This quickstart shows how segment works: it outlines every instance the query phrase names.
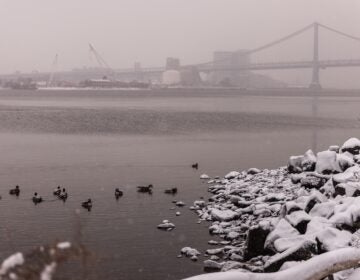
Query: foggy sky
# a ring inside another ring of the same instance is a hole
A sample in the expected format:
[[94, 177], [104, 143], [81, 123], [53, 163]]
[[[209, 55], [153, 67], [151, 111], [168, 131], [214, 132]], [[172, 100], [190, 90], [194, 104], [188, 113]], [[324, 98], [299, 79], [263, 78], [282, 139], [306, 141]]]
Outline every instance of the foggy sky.
[[[36, 70], [49, 72], [55, 54], [59, 53], [59, 70], [69, 70], [75, 67], [95, 66], [95, 62], [89, 59], [88, 43], [92, 43], [112, 68], [121, 68], [132, 67], [135, 61], [140, 61], [143, 66], [162, 66], [167, 56], [179, 57], [183, 64], [210, 61], [213, 50], [233, 50], [253, 48], [285, 35], [315, 21], [329, 25], [356, 36], [360, 36], [360, 0], [355, 0], [0, 0], [0, 33], [1, 37], [0, 52], [0, 73], [10, 73], [18, 70], [26, 72]], [[298, 53], [293, 49], [286, 52], [290, 55]]]

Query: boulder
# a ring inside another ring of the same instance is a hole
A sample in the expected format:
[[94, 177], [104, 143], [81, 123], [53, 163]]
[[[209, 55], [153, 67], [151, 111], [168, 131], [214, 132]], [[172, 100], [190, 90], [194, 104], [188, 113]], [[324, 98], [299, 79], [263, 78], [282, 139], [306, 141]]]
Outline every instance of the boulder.
[[291, 156], [289, 159], [288, 166], [287, 168], [290, 173], [301, 173], [302, 171], [302, 162], [304, 158], [304, 156], [300, 155], [302, 156]]
[[293, 212], [298, 211], [302, 211], [304, 207], [294, 201], [289, 201], [284, 204], [281, 210], [281, 216], [284, 217], [287, 215], [291, 214]]
[[341, 150], [342, 153], [347, 152], [348, 152], [354, 155], [358, 155], [360, 150], [360, 140], [356, 138], [350, 138], [342, 145]]
[[318, 173], [323, 174], [330, 174], [337, 173], [341, 172], [341, 170], [336, 159], [337, 154], [333, 151], [323, 151], [318, 153], [317, 154], [317, 159], [315, 171]]
[[314, 239], [316, 236], [316, 234], [330, 227], [334, 227], [332, 223], [327, 219], [323, 217], [313, 217], [311, 221], [308, 223], [306, 233], [307, 236], [312, 236]]
[[224, 265], [224, 262], [217, 262], [213, 260], [206, 260], [202, 263], [204, 263], [204, 270], [207, 272], [211, 272], [220, 271]]
[[265, 251], [264, 246], [267, 237], [270, 232], [271, 228], [270, 229], [270, 224], [264, 223], [260, 223], [259, 225], [251, 227], [248, 231], [245, 248], [244, 257], [245, 260], [249, 260], [253, 258], [254, 257], [264, 254]]
[[334, 209], [334, 215], [328, 220], [332, 223], [338, 228], [341, 229], [345, 229], [350, 231], [354, 231], [360, 228], [360, 197], [355, 197], [357, 198], [347, 198], [343, 200], [341, 204], [336, 205]]
[[236, 171], [233, 171], [229, 172], [229, 173], [225, 175], [225, 179], [232, 179], [237, 177], [241, 174], [240, 173]]
[[270, 250], [274, 252], [276, 252], [275, 248], [274, 247], [274, 243], [277, 239], [281, 238], [290, 237], [294, 237], [300, 234], [299, 233], [294, 227], [293, 228], [287, 220], [283, 219], [281, 219], [275, 227], [273, 231], [270, 232], [265, 241], [264, 248]]
[[307, 176], [306, 173], [295, 173], [297, 174], [292, 174], [290, 178], [291, 178], [291, 182], [294, 184], [300, 183], [301, 179], [305, 178]]
[[337, 203], [333, 201], [329, 201], [327, 202], [319, 203], [314, 206], [309, 213], [310, 216], [313, 217], [321, 217], [328, 218], [332, 216], [334, 212], [334, 208], [336, 204]]
[[308, 150], [304, 155], [301, 163], [302, 171], [314, 171], [315, 169], [317, 159], [312, 150]]
[[224, 221], [230, 221], [235, 219], [239, 217], [239, 215], [237, 212], [230, 210], [221, 210], [214, 208], [212, 208], [210, 213], [213, 219], [213, 220]]
[[295, 211], [285, 217], [286, 220], [302, 234], [303, 234], [306, 232], [307, 224], [310, 222], [311, 218], [305, 211]]
[[172, 223], [167, 220], [163, 220], [163, 222], [157, 226], [158, 229], [167, 230], [171, 230], [175, 228], [175, 224]]
[[337, 145], [333, 145], [329, 146], [328, 150], [331, 151], [335, 151], [333, 152], [339, 153], [340, 149], [341, 148]]
[[225, 240], [234, 240], [238, 238], [239, 238], [240, 234], [240, 233], [235, 231], [231, 231], [225, 236]]
[[318, 191], [314, 190], [309, 196], [306, 201], [305, 203], [305, 207], [304, 208], [305, 212], [309, 213], [314, 206], [319, 203], [322, 203], [327, 201], [327, 199], [323, 194]]
[[336, 197], [338, 195], [342, 196], [355, 197], [360, 196], [360, 182], [349, 182], [345, 183], [341, 183], [337, 185], [336, 184], [334, 195], [332, 196]]
[[335, 192], [334, 183], [333, 185], [333, 181], [334, 180], [330, 179], [319, 189], [320, 192], [328, 197], [334, 196], [333, 195]]
[[319, 177], [311, 175], [305, 177], [300, 180], [301, 186], [307, 189], [319, 189], [326, 183], [326, 179]]
[[354, 156], [350, 153], [348, 152], [344, 152], [346, 153], [338, 154], [337, 155], [337, 160], [338, 164], [340, 167], [342, 171], [344, 171], [348, 169], [350, 167], [354, 166], [355, 162], [354, 160]]
[[249, 168], [247, 171], [247, 173], [253, 175], [257, 174], [261, 172], [261, 170], [257, 168]]
[[283, 193], [272, 193], [270, 194], [269, 194], [264, 197], [264, 201], [267, 202], [273, 202], [282, 201], [286, 199], [287, 198], [285, 194]]
[[265, 272], [274, 272], [278, 271], [285, 262], [294, 261], [300, 261], [310, 259], [312, 256], [316, 251], [316, 247], [313, 242], [309, 241], [310, 240], [305, 240], [305, 241], [298, 245], [287, 250], [282, 253], [275, 255], [268, 260], [265, 264], [264, 269]]
[[204, 252], [208, 255], [215, 255], [222, 254], [223, 252], [223, 248], [217, 248], [213, 249], [209, 249], [205, 251], [207, 252]]
[[194, 248], [188, 247], [183, 247], [181, 250], [181, 254], [182, 254], [188, 257], [192, 257], [195, 256], [195, 257], [201, 254], [199, 251]]
[[236, 269], [237, 271], [242, 272], [250, 272], [246, 270], [242, 268], [245, 267], [243, 266], [245, 265], [239, 262], [233, 261], [226, 261], [223, 266], [221, 270], [222, 272]]
[[318, 243], [319, 250], [322, 252], [326, 252], [339, 249], [342, 248], [347, 247], [351, 244], [352, 234], [349, 232], [345, 230], [339, 230], [335, 228], [330, 227], [320, 232], [316, 235], [316, 239]]
[[309, 241], [312, 242], [314, 247], [318, 246], [317, 245], [316, 242], [315, 237], [309, 236], [301, 235], [299, 236], [287, 238], [281, 238], [276, 240], [274, 244], [275, 248], [277, 252], [281, 253], [291, 248], [293, 248], [300, 245], [305, 241]]
[[358, 166], [354, 166], [347, 169], [347, 170], [342, 173], [333, 175], [333, 178], [332, 176], [334, 186], [335, 186], [340, 183], [355, 182], [359, 182], [360, 180], [360, 167]]

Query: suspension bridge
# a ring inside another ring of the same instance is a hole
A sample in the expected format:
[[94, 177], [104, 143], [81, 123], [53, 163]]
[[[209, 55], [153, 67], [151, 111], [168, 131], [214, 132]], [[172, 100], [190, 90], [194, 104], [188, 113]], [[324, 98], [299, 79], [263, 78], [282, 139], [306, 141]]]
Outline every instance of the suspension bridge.
[[[309, 87], [315, 89], [321, 89], [320, 78], [320, 71], [328, 68], [351, 67], [360, 67], [360, 59], [349, 58], [343, 59], [320, 59], [320, 50], [319, 46], [326, 46], [320, 40], [320, 33], [324, 30], [336, 35], [337, 41], [339, 36], [360, 44], [360, 38], [328, 26], [315, 22], [281, 38], [250, 50], [242, 50], [226, 52], [248, 58], [241, 61], [241, 63], [233, 63], [229, 57], [225, 57], [223, 62], [220, 58], [198, 64], [180, 65], [178, 70], [193, 69], [198, 73], [203, 72], [208, 74], [212, 73], [216, 74], [221, 72], [226, 75], [234, 75], [253, 71], [289, 69], [308, 69], [312, 71], [312, 76]], [[291, 61], [281, 61], [284, 57], [281, 52], [279, 61], [273, 62], [253, 62], [253, 57], [277, 46], [284, 47], [285, 43], [305, 33], [312, 35], [310, 47], [306, 47], [306, 51], [312, 55], [307, 59], [302, 59]], [[90, 49], [95, 55], [96, 60], [105, 75], [113, 75], [115, 79], [136, 80], [151, 80], [152, 78], [159, 79], [164, 71], [169, 69], [166, 67], [138, 67], [112, 70], [109, 66], [90, 44]], [[99, 73], [91, 69], [88, 71], [73, 71], [56, 73], [65, 80], [81, 80], [88, 79], [92, 77], [98, 77]], [[54, 78], [54, 68], [52, 73], [21, 74], [21, 77], [28, 77], [37, 80], [49, 80], [49, 85]], [[15, 74], [10, 75], [4, 75], [0, 77], [11, 79], [19, 76]], [[57, 55], [53, 64], [57, 66]]]
[[[223, 71], [230, 72], [253, 71], [260, 70], [294, 69], [312, 69], [312, 79], [310, 84], [310, 88], [319, 89], [321, 88], [320, 79], [320, 70], [322, 69], [338, 67], [360, 67], [360, 59], [342, 59], [320, 60], [319, 37], [320, 30], [324, 29], [343, 37], [356, 41], [360, 43], [360, 38], [316, 22], [315, 22], [288, 35], [269, 43], [251, 50], [245, 51], [238, 51], [243, 55], [250, 56], [281, 44], [297, 36], [310, 30], [313, 32], [312, 53], [312, 59], [305, 61], [283, 61], [285, 62], [244, 63], [236, 66], [227, 64], [220, 61], [211, 61], [199, 64], [188, 65], [182, 66], [183, 68], [188, 67], [196, 67], [199, 72], [205, 72], [207, 73]], [[154, 68], [142, 68], [140, 72], [147, 73], [157, 73], [165, 71], [165, 67], [156, 67]], [[124, 69], [119, 71], [119, 73], [126, 74], [134, 73], [134, 69]]]

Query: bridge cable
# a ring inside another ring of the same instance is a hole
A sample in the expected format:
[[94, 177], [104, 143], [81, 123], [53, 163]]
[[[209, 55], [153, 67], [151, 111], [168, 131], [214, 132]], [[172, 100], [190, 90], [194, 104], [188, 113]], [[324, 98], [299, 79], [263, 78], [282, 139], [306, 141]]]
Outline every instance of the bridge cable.
[[338, 30], [332, 28], [319, 23], [317, 24], [322, 27], [323, 27], [323, 28], [338, 34], [351, 39], [358, 41], [360, 41], [360, 37], [357, 37], [350, 35]]
[[262, 50], [266, 49], [283, 42], [288, 40], [308, 30], [309, 29], [314, 27], [314, 25], [313, 23], [303, 28], [288, 35], [284, 37], [272, 42], [249, 51], [247, 53], [251, 54], [252, 53], [258, 52]]
[[[277, 40], [267, 44], [251, 50], [245, 51], [238, 50], [233, 52], [234, 53], [242, 52], [245, 55], [254, 53], [266, 49], [283, 42], [292, 38], [314, 27], [314, 23], [311, 24], [306, 26], [305, 27]], [[197, 64], [187, 65], [190, 66], [203, 66], [210, 65], [214, 63], [214, 61], [208, 61], [210, 62], [206, 62]], [[226, 59], [215, 61], [217, 62], [228, 61], [228, 58], [224, 58]]]

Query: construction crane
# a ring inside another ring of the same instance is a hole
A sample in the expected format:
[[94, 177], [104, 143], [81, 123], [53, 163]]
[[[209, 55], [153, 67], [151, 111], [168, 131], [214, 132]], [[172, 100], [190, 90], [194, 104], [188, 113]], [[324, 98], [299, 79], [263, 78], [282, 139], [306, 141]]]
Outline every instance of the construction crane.
[[107, 63], [104, 59], [99, 53], [93, 46], [93, 45], [89, 43], [90, 53], [91, 56], [92, 54], [95, 58], [100, 68], [102, 69], [104, 78], [107, 78], [115, 80], [115, 72]]
[[48, 80], [46, 86], [49, 87], [53, 86], [53, 84], [56, 71], [57, 73], [58, 63], [58, 54], [56, 54], [54, 60], [53, 59], [52, 69]]

